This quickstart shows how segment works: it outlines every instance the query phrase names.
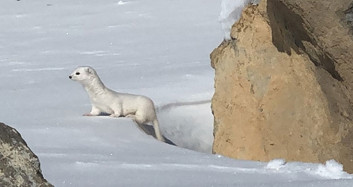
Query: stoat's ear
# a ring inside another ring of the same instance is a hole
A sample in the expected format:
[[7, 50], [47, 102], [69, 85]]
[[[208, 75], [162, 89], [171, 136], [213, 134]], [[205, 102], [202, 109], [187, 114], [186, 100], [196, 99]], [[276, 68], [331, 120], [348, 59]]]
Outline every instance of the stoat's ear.
[[85, 71], [90, 74], [93, 74], [93, 69], [89, 67], [85, 67]]

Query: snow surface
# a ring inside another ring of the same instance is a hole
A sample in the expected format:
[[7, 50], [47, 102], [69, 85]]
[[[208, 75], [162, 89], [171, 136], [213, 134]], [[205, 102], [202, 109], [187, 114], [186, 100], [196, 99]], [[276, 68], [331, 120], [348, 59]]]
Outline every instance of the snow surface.
[[[31, 148], [39, 157], [44, 176], [56, 186], [73, 186], [77, 187], [98, 186], [280, 186], [353, 186], [352, 176], [342, 171], [342, 166], [334, 161], [328, 161], [326, 165], [275, 160], [268, 163], [236, 160], [211, 154], [213, 121], [209, 102], [202, 102], [194, 105], [163, 107], [171, 103], [209, 101], [213, 93], [213, 81], [214, 73], [210, 66], [209, 54], [224, 38], [217, 19], [220, 9], [220, 1], [208, 0], [78, 0], [41, 0], [27, 1], [3, 0], [0, 4], [0, 98], [2, 109], [0, 113], [0, 120], [18, 129]], [[174, 143], [187, 149], [159, 142], [139, 129], [131, 120], [123, 118], [116, 119], [104, 116], [96, 117], [85, 117], [81, 115], [91, 109], [87, 95], [79, 84], [68, 79], [73, 69], [81, 65], [89, 65], [95, 67], [106, 85], [115, 90], [149, 96], [154, 100], [159, 110], [158, 116], [160, 120], [162, 133]]]

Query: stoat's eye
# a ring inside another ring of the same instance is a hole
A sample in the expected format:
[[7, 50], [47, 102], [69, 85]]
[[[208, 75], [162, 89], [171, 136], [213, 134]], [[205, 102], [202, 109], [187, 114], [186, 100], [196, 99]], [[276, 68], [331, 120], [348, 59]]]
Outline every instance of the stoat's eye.
[[79, 75], [80, 75], [80, 72], [77, 72], [74, 74]]

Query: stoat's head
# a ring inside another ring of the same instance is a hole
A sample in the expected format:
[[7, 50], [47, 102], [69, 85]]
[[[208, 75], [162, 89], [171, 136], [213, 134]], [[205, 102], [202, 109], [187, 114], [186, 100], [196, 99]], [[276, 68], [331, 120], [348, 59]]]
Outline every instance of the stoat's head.
[[77, 81], [83, 84], [87, 84], [88, 83], [98, 76], [96, 72], [93, 68], [88, 66], [83, 66], [85, 67], [79, 67], [75, 70], [73, 72], [69, 77], [71, 80]]

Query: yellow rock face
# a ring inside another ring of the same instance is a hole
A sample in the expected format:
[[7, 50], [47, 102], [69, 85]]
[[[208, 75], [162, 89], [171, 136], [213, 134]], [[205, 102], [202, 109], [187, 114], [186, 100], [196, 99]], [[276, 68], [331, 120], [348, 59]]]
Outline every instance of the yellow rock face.
[[[231, 36], [233, 40], [224, 42], [212, 52], [211, 57], [212, 66], [215, 70], [215, 92], [212, 102], [212, 108], [215, 120], [213, 152], [219, 154], [239, 159], [266, 161], [277, 158], [283, 158], [290, 161], [325, 162], [330, 159], [334, 159], [342, 163], [347, 171], [353, 172], [353, 116], [351, 94], [351, 83], [353, 79], [347, 72], [348, 68], [340, 69], [338, 61], [340, 57], [330, 56], [330, 52], [322, 47], [331, 41], [324, 41], [316, 37], [316, 33], [310, 30], [310, 25], [316, 25], [305, 19], [306, 12], [298, 13], [296, 9], [288, 13], [291, 17], [287, 20], [277, 13], [287, 13], [286, 7], [291, 7], [280, 0], [262, 0], [259, 6], [250, 6], [243, 11], [242, 18], [233, 26]], [[329, 57], [328, 62], [322, 60], [325, 55]], [[303, 28], [295, 27], [301, 24]], [[306, 36], [305, 32], [310, 32]]]

